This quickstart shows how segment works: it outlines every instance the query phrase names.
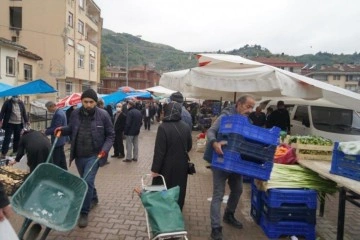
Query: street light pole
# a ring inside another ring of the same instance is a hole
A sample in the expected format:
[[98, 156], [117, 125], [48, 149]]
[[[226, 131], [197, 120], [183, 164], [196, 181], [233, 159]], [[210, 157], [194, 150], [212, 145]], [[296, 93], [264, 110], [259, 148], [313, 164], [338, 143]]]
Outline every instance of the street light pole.
[[128, 70], [129, 72], [128, 65], [128, 43], [126, 43], [126, 86], [128, 86]]

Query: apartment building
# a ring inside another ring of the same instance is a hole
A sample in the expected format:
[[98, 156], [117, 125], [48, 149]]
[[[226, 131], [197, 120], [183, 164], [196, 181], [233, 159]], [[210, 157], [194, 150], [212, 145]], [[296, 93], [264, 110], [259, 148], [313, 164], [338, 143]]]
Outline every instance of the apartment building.
[[279, 58], [269, 57], [257, 57], [250, 59], [254, 61], [255, 61], [272, 66], [291, 72], [293, 72], [299, 74], [301, 73], [301, 69], [303, 68], [305, 64], [296, 62], [288, 61]]
[[46, 81], [51, 85], [58, 90], [58, 98], [62, 98], [74, 92], [80, 92], [88, 88], [92, 88], [96, 89], [100, 79], [101, 32], [103, 20], [101, 17], [101, 11], [93, 0], [74, 0], [52, 1], [26, 0], [2, 0], [0, 10], [0, 37], [10, 39], [20, 45], [26, 46], [29, 51], [34, 52], [43, 58], [38, 65], [38, 76]]
[[331, 65], [323, 65], [317, 68], [316, 66], [312, 65], [313, 66], [308, 65], [302, 70], [303, 74], [307, 76], [336, 86], [350, 90], [356, 92], [360, 92], [360, 65], [346, 64], [335, 64]]
[[99, 93], [106, 94], [111, 93], [115, 91], [120, 87], [127, 85], [135, 89], [144, 89], [155, 86], [159, 85], [160, 75], [156, 70], [149, 68], [145, 65], [143, 66], [135, 67], [128, 69], [128, 75], [126, 77], [127, 69], [123, 67], [113, 66], [106, 68], [106, 77], [101, 79], [101, 87], [99, 87]]
[[[9, 40], [4, 38], [0, 38], [0, 83], [12, 86], [16, 86], [24, 84], [34, 79], [37, 79], [37, 70], [38, 62], [42, 60], [41, 57], [29, 51], [27, 51], [25, 47]], [[27, 107], [29, 107], [29, 104], [32, 99], [36, 97], [32, 96], [21, 96], [22, 99]], [[0, 98], [0, 107], [2, 104], [6, 98]]]

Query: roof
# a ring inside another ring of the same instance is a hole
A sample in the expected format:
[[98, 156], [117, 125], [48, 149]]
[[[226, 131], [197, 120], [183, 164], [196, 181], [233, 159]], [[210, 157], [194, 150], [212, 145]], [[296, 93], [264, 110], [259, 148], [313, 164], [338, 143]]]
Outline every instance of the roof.
[[41, 57], [29, 51], [23, 50], [19, 50], [19, 53], [17, 53], [21, 56], [35, 60], [44, 60]]
[[310, 74], [321, 73], [360, 73], [360, 65], [348, 64], [335, 64], [333, 65], [322, 65], [320, 68], [310, 72]]
[[0, 45], [4, 45], [9, 47], [17, 49], [18, 50], [22, 50], [20, 49], [24, 50], [27, 48], [21, 45], [4, 38], [0, 37]]
[[306, 64], [302, 63], [293, 62], [278, 58], [264, 57], [256, 57], [251, 59], [251, 60], [255, 61], [269, 65], [277, 67], [302, 67]]

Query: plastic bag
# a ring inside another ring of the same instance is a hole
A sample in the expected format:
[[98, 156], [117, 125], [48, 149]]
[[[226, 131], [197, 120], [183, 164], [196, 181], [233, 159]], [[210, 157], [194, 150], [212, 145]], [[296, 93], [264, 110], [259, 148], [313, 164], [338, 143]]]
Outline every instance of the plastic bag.
[[167, 190], [156, 192], [143, 192], [140, 196], [142, 202], [147, 212], [151, 229], [153, 236], [155, 236], [161, 233], [165, 233], [179, 231], [184, 231], [185, 228], [182, 213], [179, 206], [177, 202], [179, 195], [180, 190], [179, 186], [177, 186]]
[[296, 154], [296, 150], [289, 145], [287, 144], [282, 144], [278, 145], [287, 148], [287, 152], [283, 155], [278, 157], [275, 157], [274, 160], [275, 163], [284, 164], [295, 164], [297, 161]]
[[204, 153], [205, 152], [206, 142], [207, 142], [206, 139], [200, 138], [202, 139], [198, 139], [196, 143], [196, 152], [200, 152]]
[[0, 222], [0, 239], [13, 240], [19, 240], [19, 239], [16, 233], [8, 220], [5, 217], [5, 220], [1, 221]]

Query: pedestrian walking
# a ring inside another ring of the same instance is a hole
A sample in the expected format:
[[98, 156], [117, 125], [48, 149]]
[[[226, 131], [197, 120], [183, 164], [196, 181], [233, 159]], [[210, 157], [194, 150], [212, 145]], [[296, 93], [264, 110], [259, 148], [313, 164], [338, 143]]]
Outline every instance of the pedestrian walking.
[[[236, 173], [233, 173], [216, 168], [212, 168], [213, 184], [213, 192], [210, 210], [211, 226], [212, 229], [211, 234], [211, 239], [216, 240], [223, 240], [221, 220], [221, 205], [225, 191], [225, 184], [228, 183], [230, 189], [230, 193], [223, 218], [224, 222], [234, 227], [241, 229], [243, 226], [241, 222], [236, 219], [234, 215], [243, 189], [242, 183], [242, 176]], [[235, 106], [224, 109], [221, 114], [207, 132], [208, 144], [217, 154], [223, 154], [222, 149], [223, 142], [218, 142], [216, 138], [220, 125], [222, 117], [228, 115], [240, 114], [248, 117], [255, 105], [255, 101], [253, 97], [249, 95], [244, 95], [238, 99]], [[204, 159], [211, 162], [212, 156], [211, 151], [205, 151]]]
[[18, 96], [16, 95], [5, 101], [1, 109], [0, 116], [0, 126], [5, 132], [4, 138], [1, 151], [1, 159], [5, 158], [8, 151], [11, 140], [11, 136], [13, 135], [13, 144], [12, 146], [13, 150], [12, 155], [16, 155], [18, 150], [18, 146], [22, 129], [26, 126], [30, 124], [29, 122], [24, 103], [20, 100]]
[[151, 123], [150, 125], [151, 117], [151, 108], [149, 103], [146, 103], [144, 108], [143, 108], [141, 112], [142, 112], [143, 119], [144, 125], [145, 130], [149, 130], [150, 132], [150, 127]]
[[124, 131], [124, 133], [126, 137], [126, 159], [122, 160], [125, 162], [137, 161], [138, 159], [138, 137], [142, 123], [142, 115], [140, 111], [136, 108], [135, 102], [129, 100], [127, 106], [128, 109], [126, 117], [126, 123]]
[[123, 140], [124, 136], [124, 132], [126, 121], [126, 116], [122, 111], [123, 107], [121, 103], [116, 104], [116, 113], [114, 119], [114, 120], [115, 140], [113, 145], [114, 149], [114, 154], [110, 157], [117, 158], [124, 158], [125, 156]]
[[[54, 133], [55, 129], [59, 127], [66, 126], [67, 122], [66, 113], [62, 110], [56, 107], [56, 104], [52, 101], [48, 101], [45, 105], [47, 109], [49, 112], [53, 113], [53, 115], [51, 123], [49, 128], [48, 128], [44, 131], [45, 135], [51, 135], [51, 142], [54, 143], [55, 139]], [[62, 136], [58, 138], [58, 139], [54, 149], [52, 158], [53, 160], [52, 162], [56, 165], [64, 169], [65, 170], [67, 170], [67, 165], [65, 153], [64, 148], [65, 145], [68, 140], [68, 137]]]
[[[66, 136], [71, 135], [70, 165], [75, 160], [76, 167], [81, 177], [84, 177], [86, 173], [88, 175], [85, 181], [87, 182], [88, 188], [82, 207], [78, 223], [79, 228], [85, 228], [88, 224], [88, 215], [91, 208], [99, 202], [95, 185], [95, 178], [100, 165], [103, 165], [106, 160], [107, 155], [113, 144], [115, 136], [112, 122], [107, 111], [96, 106], [98, 98], [96, 92], [92, 89], [87, 89], [82, 93], [81, 98], [82, 106], [74, 110], [71, 115], [68, 126], [55, 129], [55, 134], [60, 131], [62, 135]], [[88, 172], [97, 159], [100, 158], [99, 162]]]
[[184, 100], [183, 95], [179, 92], [175, 92], [170, 96], [170, 100], [173, 101], [180, 103], [182, 105], [181, 118], [184, 122], [188, 124], [191, 130], [192, 130], [192, 119], [191, 115], [188, 111], [183, 104], [184, 102]]
[[[164, 110], [164, 116], [163, 121], [158, 128], [156, 137], [153, 161], [151, 169], [153, 178], [160, 174], [164, 176], [167, 187], [170, 188], [177, 186], [181, 187], [178, 201], [181, 211], [184, 205], [187, 185], [188, 171], [188, 158], [187, 153], [192, 149], [192, 142], [191, 131], [188, 125], [183, 121], [181, 121], [181, 117], [182, 105], [176, 102], [172, 102], [167, 104]], [[153, 184], [158, 185], [163, 184], [161, 178], [154, 178]]]

